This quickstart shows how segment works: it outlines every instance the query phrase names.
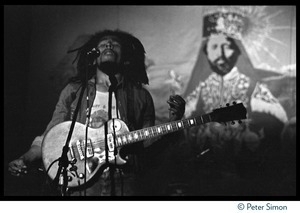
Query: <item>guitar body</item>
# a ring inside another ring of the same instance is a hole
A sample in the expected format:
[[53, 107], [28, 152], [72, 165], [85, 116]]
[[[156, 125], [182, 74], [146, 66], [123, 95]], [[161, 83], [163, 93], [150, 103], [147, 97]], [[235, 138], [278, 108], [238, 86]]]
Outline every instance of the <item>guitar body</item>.
[[[69, 142], [68, 159], [73, 163], [69, 165], [67, 169], [68, 183], [68, 187], [79, 187], [83, 185], [98, 173], [99, 175], [109, 164], [120, 165], [127, 163], [119, 156], [119, 150], [122, 146], [170, 133], [194, 126], [196, 126], [210, 122], [226, 122], [235, 120], [246, 119], [246, 109], [242, 103], [237, 104], [234, 102], [232, 106], [227, 105], [227, 107], [213, 110], [213, 112], [200, 116], [171, 122], [130, 132], [127, 126], [122, 120], [116, 119], [109, 120], [104, 126], [97, 129], [90, 128], [80, 123], [75, 123], [72, 135]], [[61, 156], [68, 137], [72, 122], [66, 121], [55, 126], [46, 133], [42, 145], [42, 158], [45, 169], [51, 179], [55, 179], [59, 166], [57, 161]], [[63, 183], [62, 175], [60, 174], [59, 184], [62, 185]], [[86, 142], [86, 130], [88, 130], [88, 137]], [[106, 138], [107, 140], [107, 149], [106, 146]], [[107, 131], [104, 130], [107, 126]]]
[[[88, 136], [86, 165], [85, 162], [85, 144], [86, 126], [80, 123], [76, 122], [74, 128], [69, 144], [68, 159], [77, 163], [73, 164], [78, 168], [74, 172], [70, 164], [67, 169], [68, 181], [68, 187], [78, 187], [84, 185], [84, 176], [86, 172], [86, 183], [100, 170], [104, 170], [108, 165], [106, 162], [105, 135], [105, 130], [104, 126], [97, 129], [89, 128], [88, 126]], [[51, 179], [55, 179], [59, 166], [57, 162], [51, 165], [54, 161], [60, 158], [68, 136], [72, 121], [67, 121], [59, 124], [50, 129], [45, 136], [42, 145], [42, 158], [45, 170], [49, 169], [48, 174]], [[108, 130], [107, 129], [109, 163], [114, 164], [121, 165], [127, 162], [121, 158], [119, 154], [119, 148], [117, 148], [118, 154], [114, 154], [115, 148], [114, 150], [113, 131], [117, 135], [129, 132], [127, 125], [122, 120], [114, 119], [107, 122]], [[62, 174], [59, 181], [60, 186], [63, 184]], [[115, 130], [112, 129], [113, 125], [115, 126]]]

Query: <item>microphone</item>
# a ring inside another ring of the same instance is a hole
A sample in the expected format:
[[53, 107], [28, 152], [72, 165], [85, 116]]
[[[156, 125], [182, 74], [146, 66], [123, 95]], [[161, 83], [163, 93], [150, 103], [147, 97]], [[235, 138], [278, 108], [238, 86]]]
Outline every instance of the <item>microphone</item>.
[[93, 60], [100, 56], [100, 51], [98, 49], [94, 48], [90, 51], [86, 53], [88, 54], [87, 55], [90, 60]]

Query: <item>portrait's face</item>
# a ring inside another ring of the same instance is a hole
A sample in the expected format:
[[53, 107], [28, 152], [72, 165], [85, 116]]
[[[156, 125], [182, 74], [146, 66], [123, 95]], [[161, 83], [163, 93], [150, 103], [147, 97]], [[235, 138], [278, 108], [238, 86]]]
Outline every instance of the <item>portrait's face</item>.
[[122, 48], [120, 42], [118, 38], [114, 36], [106, 36], [102, 38], [98, 44], [97, 48], [98, 48], [100, 52], [100, 56], [97, 59], [98, 64], [100, 64], [103, 62], [112, 62], [119, 63], [121, 59], [122, 52]]
[[234, 41], [230, 41], [226, 35], [222, 34], [212, 34], [209, 39], [207, 43], [206, 49], [207, 55], [208, 60], [214, 71], [221, 75], [225, 75], [225, 74], [229, 73], [234, 66], [237, 60], [238, 54], [238, 50], [234, 48], [236, 46], [231, 43]]

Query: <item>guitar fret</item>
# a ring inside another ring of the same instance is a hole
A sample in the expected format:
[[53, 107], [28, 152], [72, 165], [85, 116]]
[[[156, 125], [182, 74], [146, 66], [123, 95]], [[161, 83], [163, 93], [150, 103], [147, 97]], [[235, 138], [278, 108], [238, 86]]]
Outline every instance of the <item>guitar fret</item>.
[[170, 129], [169, 124], [163, 126], [163, 131], [164, 129], [163, 133], [168, 133], [169, 131], [168, 126]]
[[116, 137], [117, 145], [120, 146], [122, 145], [122, 141], [120, 137], [118, 137], [120, 136]]
[[195, 124], [194, 119], [189, 119], [190, 126], [193, 126]]
[[162, 134], [163, 134], [167, 132], [166, 125], [162, 125], [161, 127], [160, 125], [161, 133]]
[[147, 129], [148, 136], [147, 137], [151, 138], [152, 134], [151, 133], [151, 128], [147, 128], [146, 131]]
[[168, 133], [169, 132], [171, 128], [170, 124], [166, 124], [168, 125], [164, 125], [164, 132], [162, 133]]
[[170, 131], [173, 131], [178, 129], [178, 128], [175, 122], [173, 123], [172, 123], [170, 127]]
[[203, 123], [207, 123], [210, 122], [210, 118], [209, 115], [204, 115], [202, 116], [203, 120]]
[[164, 134], [168, 132], [166, 125], [162, 125], [161, 128], [162, 131], [161, 134]]
[[131, 134], [127, 134], [129, 135], [127, 137], [129, 142], [131, 142], [133, 138], [132, 138]]
[[150, 137], [154, 136], [153, 133], [153, 132], [152, 128], [148, 128]]
[[145, 138], [145, 134], [144, 130], [139, 131], [141, 132], [142, 138], [143, 140]]
[[162, 125], [161, 128], [162, 133], [165, 133], [167, 131], [166, 126], [167, 125]]
[[148, 137], [149, 136], [149, 132], [146, 128], [145, 133], [145, 137]]
[[156, 130], [157, 135], [160, 135], [161, 130], [159, 126], [158, 127], [157, 125]]
[[123, 134], [122, 139], [123, 143], [126, 144], [127, 142], [126, 136], [124, 135]]
[[139, 137], [137, 137], [141, 140], [143, 138], [141, 132], [142, 131], [137, 131], [137, 133]]
[[144, 129], [144, 139], [147, 139], [149, 135], [149, 131], [146, 129]]
[[171, 126], [171, 130], [174, 131], [178, 130], [178, 128], [175, 122], [172, 122]]
[[125, 135], [127, 144], [131, 143], [130, 142], [130, 136], [131, 135], [127, 134]]
[[160, 135], [159, 131], [159, 127], [156, 127], [156, 135]]
[[139, 131], [135, 131], [134, 136], [134, 138], [137, 142], [138, 141], [140, 140], [140, 136], [138, 132]]
[[138, 134], [135, 130], [134, 134], [134, 138], [136, 141], [139, 137], [138, 138]]
[[172, 126], [173, 125], [174, 126], [173, 131], [177, 131], [179, 129], [177, 123], [178, 122], [173, 122]]
[[159, 134], [162, 132], [161, 127], [158, 127], [157, 130]]
[[143, 138], [146, 139], [148, 138], [148, 131], [145, 129], [144, 128], [143, 134]]
[[183, 120], [184, 129], [185, 128], [189, 126], [189, 122], [187, 120]]
[[172, 127], [171, 127], [169, 123], [166, 128], [167, 128], [167, 131], [170, 131]]
[[143, 130], [139, 130], [140, 139], [142, 140], [143, 138]]
[[179, 121], [177, 124], [179, 128], [182, 128], [183, 126], [182, 121]]
[[130, 134], [131, 134], [132, 140], [134, 143], [136, 140], [135, 135], [132, 131]]
[[154, 136], [158, 135], [157, 134], [156, 127], [154, 127], [152, 128]]

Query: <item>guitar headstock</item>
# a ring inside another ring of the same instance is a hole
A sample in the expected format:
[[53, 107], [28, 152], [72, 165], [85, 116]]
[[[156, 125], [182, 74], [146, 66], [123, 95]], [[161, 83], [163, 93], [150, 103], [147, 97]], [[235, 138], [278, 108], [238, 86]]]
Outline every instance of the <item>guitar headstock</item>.
[[232, 121], [237, 120], [238, 120], [240, 124], [241, 120], [242, 119], [246, 119], [247, 110], [246, 109], [243, 104], [244, 103], [239, 103], [233, 102], [233, 103], [230, 107], [230, 104], [226, 104], [226, 107], [215, 109], [210, 113], [211, 119], [213, 121], [222, 123], [225, 122]]

